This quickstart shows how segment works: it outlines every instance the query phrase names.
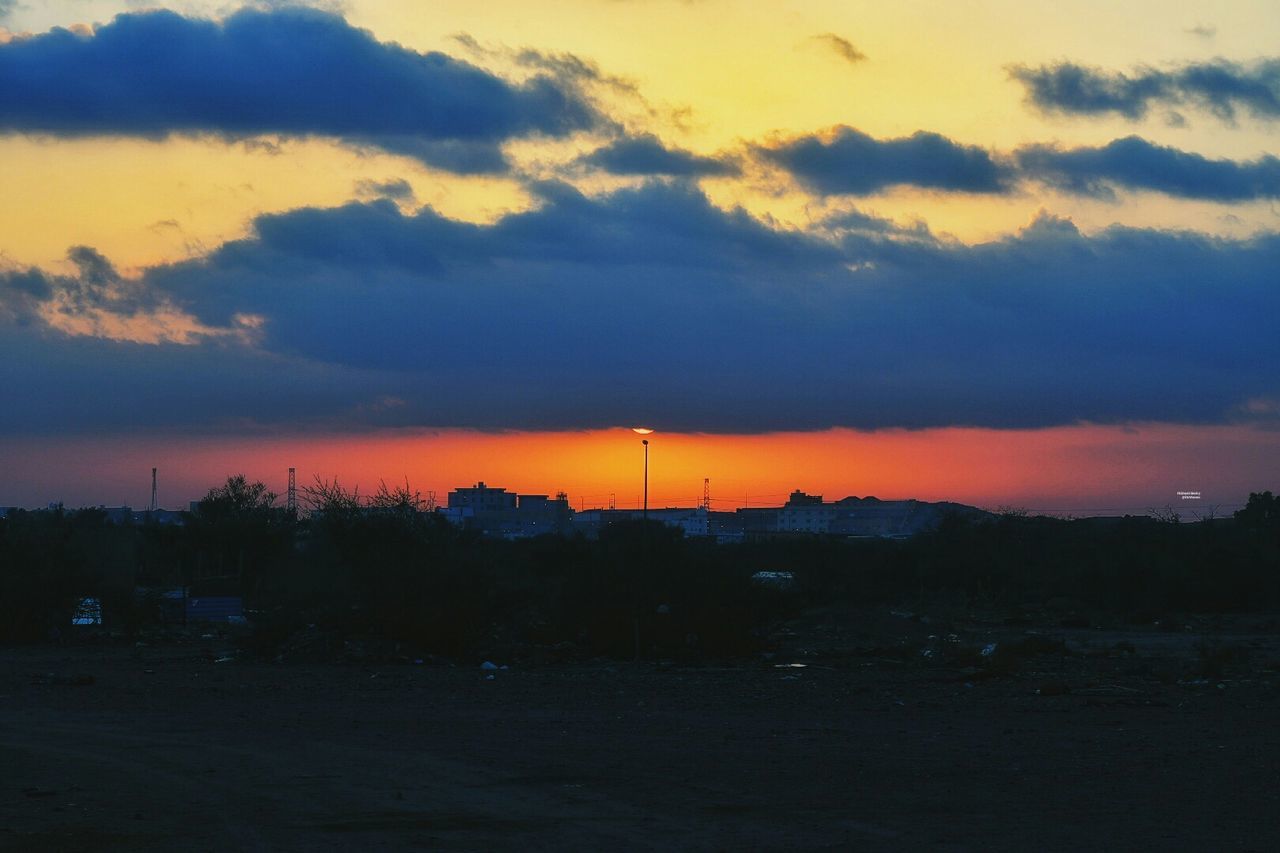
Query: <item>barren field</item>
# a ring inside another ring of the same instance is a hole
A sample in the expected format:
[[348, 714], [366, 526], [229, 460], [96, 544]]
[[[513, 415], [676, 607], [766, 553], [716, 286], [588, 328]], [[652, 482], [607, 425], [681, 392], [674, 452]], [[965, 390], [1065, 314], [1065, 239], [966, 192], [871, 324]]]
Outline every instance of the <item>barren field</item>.
[[478, 661], [299, 664], [245, 659], [222, 637], [144, 645], [102, 643], [0, 650], [0, 850], [807, 850], [1280, 850], [1280, 647], [1274, 622], [1208, 622], [1102, 630], [958, 620], [943, 624], [910, 613], [877, 613], [813, 614], [782, 633], [771, 656], [728, 664], [495, 661], [508, 669], [483, 669]]

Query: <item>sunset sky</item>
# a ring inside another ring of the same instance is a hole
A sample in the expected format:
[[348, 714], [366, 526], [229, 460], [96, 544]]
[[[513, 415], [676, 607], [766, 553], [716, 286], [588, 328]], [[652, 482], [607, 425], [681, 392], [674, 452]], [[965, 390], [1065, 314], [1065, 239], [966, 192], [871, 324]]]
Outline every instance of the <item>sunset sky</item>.
[[283, 492], [286, 468], [372, 490], [381, 478], [443, 493], [478, 480], [530, 493], [567, 492], [574, 506], [635, 505], [643, 460], [633, 424], [653, 426], [650, 505], [696, 504], [708, 476], [716, 508], [781, 503], [789, 491], [942, 500], [1080, 514], [1174, 510], [1224, 513], [1280, 482], [1280, 23], [1274, 2], [722, 2], [715, 0], [212, 2], [0, 0], [0, 505], [147, 504], [152, 466], [160, 468], [160, 504], [177, 508], [240, 471]]

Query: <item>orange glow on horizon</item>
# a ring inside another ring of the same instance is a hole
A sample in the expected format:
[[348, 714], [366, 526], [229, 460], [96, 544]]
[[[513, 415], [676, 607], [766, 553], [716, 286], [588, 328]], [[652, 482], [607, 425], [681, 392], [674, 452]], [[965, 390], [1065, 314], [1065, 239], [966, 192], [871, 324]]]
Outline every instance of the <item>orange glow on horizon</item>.
[[[835, 500], [849, 495], [957, 501], [990, 508], [1017, 506], [1038, 511], [1110, 514], [1161, 507], [1203, 511], [1240, 504], [1250, 492], [1275, 487], [1280, 477], [1280, 433], [1242, 426], [1199, 427], [1142, 425], [1123, 427], [1082, 426], [1012, 431], [965, 428], [863, 432], [840, 429], [809, 433], [718, 435], [658, 432], [650, 439], [649, 506], [697, 505], [704, 477], [710, 477], [713, 509], [782, 504], [794, 488]], [[180, 509], [231, 474], [243, 473], [283, 494], [286, 468], [296, 466], [300, 486], [319, 476], [368, 493], [384, 478], [389, 484], [405, 481], [444, 504], [448, 490], [480, 481], [522, 493], [567, 493], [574, 507], [639, 506], [643, 487], [643, 449], [628, 430], [485, 433], [451, 430], [336, 436], [67, 439], [27, 439], [13, 442], [4, 464], [9, 474], [0, 505], [39, 505], [60, 499], [69, 506], [147, 504], [150, 466], [160, 467], [160, 505]], [[1177, 491], [1198, 490], [1204, 498], [1193, 506], [1177, 506]]]

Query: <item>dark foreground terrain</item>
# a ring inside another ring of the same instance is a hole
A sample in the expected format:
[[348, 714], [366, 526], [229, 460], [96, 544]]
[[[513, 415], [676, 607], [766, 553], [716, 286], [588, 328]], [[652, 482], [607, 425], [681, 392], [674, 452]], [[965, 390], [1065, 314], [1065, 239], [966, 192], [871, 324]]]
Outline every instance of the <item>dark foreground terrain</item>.
[[0, 850], [648, 850], [1085, 850], [1278, 850], [1280, 846], [1280, 649], [1275, 620], [1185, 621], [1136, 629], [1063, 628], [974, 619], [941, 620], [883, 609], [855, 614], [816, 613], [794, 623], [769, 658], [733, 664], [519, 663], [494, 671], [478, 663], [278, 663], [238, 657], [222, 636], [146, 645], [81, 644], [0, 650]]

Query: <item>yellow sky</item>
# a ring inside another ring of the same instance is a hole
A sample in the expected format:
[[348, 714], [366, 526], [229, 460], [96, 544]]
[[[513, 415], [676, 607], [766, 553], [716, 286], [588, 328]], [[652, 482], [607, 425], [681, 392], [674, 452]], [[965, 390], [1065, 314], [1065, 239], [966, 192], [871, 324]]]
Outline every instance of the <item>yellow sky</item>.
[[306, 206], [332, 207], [357, 197], [358, 181], [408, 180], [418, 202], [429, 204], [447, 216], [476, 221], [489, 221], [508, 209], [527, 205], [523, 191], [511, 179], [463, 177], [428, 170], [411, 160], [374, 151], [360, 152], [322, 140], [276, 140], [277, 150], [210, 139], [175, 138], [163, 141], [87, 138], [70, 141], [12, 136], [0, 137], [0, 181], [6, 198], [0, 209], [0, 248], [10, 261], [59, 269], [69, 245], [95, 246], [123, 269], [201, 254], [246, 233], [252, 216]]
[[[502, 51], [523, 48], [573, 53], [634, 84], [643, 100], [610, 93], [610, 105], [636, 129], [656, 132], [669, 143], [704, 152], [740, 149], [747, 142], [846, 124], [884, 138], [926, 129], [1003, 152], [1030, 141], [1096, 145], [1135, 131], [1153, 141], [1218, 157], [1251, 158], [1275, 151], [1273, 129], [1244, 118], [1234, 129], [1200, 116], [1186, 128], [1171, 128], [1157, 115], [1135, 126], [1118, 120], [1059, 120], [1029, 111], [1004, 68], [1013, 61], [1034, 64], [1062, 59], [1120, 69], [1221, 56], [1245, 58], [1267, 54], [1280, 40], [1280, 20], [1273, 3], [1194, 4], [1190, 3], [834, 2], [733, 3], [720, 0], [560, 0], [556, 2], [353, 0], [345, 5], [349, 21], [416, 50], [445, 50], [509, 74], [519, 74]], [[484, 221], [529, 203], [514, 180], [448, 176], [405, 158], [354, 150], [327, 140], [278, 140], [283, 153], [214, 139], [58, 141], [0, 136], [0, 183], [7, 199], [0, 207], [0, 252], [9, 263], [57, 268], [69, 245], [93, 245], [124, 269], [188, 257], [244, 234], [253, 215], [307, 205], [329, 206], [357, 197], [357, 182], [405, 178], [419, 200], [455, 217]], [[800, 228], [827, 209], [853, 205], [905, 223], [921, 218], [935, 230], [968, 241], [988, 240], [1021, 228], [1042, 208], [1071, 217], [1088, 232], [1111, 224], [1187, 228], [1235, 236], [1276, 228], [1280, 215], [1271, 203], [1224, 205], [1147, 196], [1127, 197], [1119, 204], [1033, 190], [1001, 198], [897, 190], [871, 198], [820, 201], [799, 192], [780, 175], [754, 169], [742, 180], [706, 181], [711, 198]], [[105, 20], [139, 3], [26, 1], [5, 23], [14, 32]], [[539, 172], [562, 165], [594, 142], [584, 139], [554, 146], [523, 143], [511, 146], [516, 161]], [[847, 39], [869, 58], [853, 65], [814, 37], [827, 32]], [[227, 9], [224, 2], [181, 2], [170, 7], [205, 14]], [[453, 37], [466, 32], [493, 53], [473, 57]], [[1197, 26], [1217, 28], [1211, 39], [1187, 31]]]

